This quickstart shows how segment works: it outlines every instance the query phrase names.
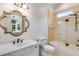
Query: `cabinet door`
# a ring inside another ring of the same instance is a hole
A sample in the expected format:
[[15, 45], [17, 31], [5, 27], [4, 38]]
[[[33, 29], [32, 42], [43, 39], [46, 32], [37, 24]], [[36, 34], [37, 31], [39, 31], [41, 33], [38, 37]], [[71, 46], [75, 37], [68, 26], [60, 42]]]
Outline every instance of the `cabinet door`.
[[39, 47], [40, 46], [36, 45], [31, 48], [33, 48], [32, 52], [33, 50], [32, 54], [33, 52], [33, 56], [38, 56], [39, 54]]
[[38, 56], [39, 54], [39, 45], [35, 45], [30, 47], [26, 50], [24, 50], [24, 55], [22, 56]]
[[39, 54], [39, 45], [35, 45], [33, 46], [32, 46], [18, 50], [11, 53], [6, 54], [5, 56], [38, 56]]
[[23, 56], [24, 54], [24, 49], [20, 49], [22, 50], [18, 50], [14, 52], [10, 53], [10, 56]]
[[4, 56], [22, 56], [23, 54], [22, 50], [18, 50], [18, 51], [11, 52], [3, 55]]

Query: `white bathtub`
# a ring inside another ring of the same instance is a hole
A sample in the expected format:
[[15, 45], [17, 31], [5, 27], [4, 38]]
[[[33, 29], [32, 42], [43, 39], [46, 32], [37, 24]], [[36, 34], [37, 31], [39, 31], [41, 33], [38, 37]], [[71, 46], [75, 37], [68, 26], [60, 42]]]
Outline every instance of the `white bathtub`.
[[55, 47], [57, 51], [56, 50], [56, 55], [63, 56], [61, 55], [66, 56], [79, 56], [79, 47], [78, 47], [75, 45], [69, 44], [69, 46], [66, 46], [64, 42], [53, 41], [49, 43], [51, 45]]

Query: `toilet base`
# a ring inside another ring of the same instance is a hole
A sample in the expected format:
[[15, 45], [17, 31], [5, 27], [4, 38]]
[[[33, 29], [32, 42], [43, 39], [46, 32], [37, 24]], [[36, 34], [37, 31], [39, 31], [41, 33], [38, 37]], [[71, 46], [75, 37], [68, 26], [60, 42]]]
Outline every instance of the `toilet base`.
[[55, 52], [55, 48], [53, 46], [49, 45], [44, 45], [42, 49], [41, 54], [43, 56], [53, 56]]

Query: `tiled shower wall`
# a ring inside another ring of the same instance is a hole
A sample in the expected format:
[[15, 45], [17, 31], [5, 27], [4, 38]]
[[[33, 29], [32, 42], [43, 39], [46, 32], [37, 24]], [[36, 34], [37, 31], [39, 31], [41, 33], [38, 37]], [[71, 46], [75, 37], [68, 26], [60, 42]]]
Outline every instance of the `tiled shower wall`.
[[[30, 26], [28, 30], [26, 30], [28, 31], [24, 33], [20, 36], [16, 37], [9, 34], [5, 34], [3, 29], [0, 28], [0, 45], [2, 43], [9, 42], [13, 40], [15, 40], [19, 38], [24, 39], [26, 40], [31, 39], [35, 40], [39, 38], [37, 37], [47, 37], [48, 35], [48, 29], [47, 16], [47, 8], [45, 7], [41, 7], [41, 8], [37, 10], [37, 8], [35, 9], [34, 5], [32, 8], [29, 3], [30, 9], [26, 11], [22, 9], [11, 4], [6, 4], [8, 3], [5, 4], [1, 3], [0, 6], [0, 15], [2, 15], [2, 13], [4, 10], [9, 11], [13, 10], [17, 10], [21, 11], [24, 15], [26, 15], [30, 23]], [[33, 7], [34, 7], [34, 8], [33, 9]]]
[[[59, 37], [60, 35], [60, 40], [66, 42], [73, 44], [77, 44], [77, 40], [79, 40], [79, 23], [78, 26], [78, 31], [76, 33], [75, 28], [75, 17], [73, 16], [65, 16], [67, 17], [62, 17], [58, 19], [58, 22], [60, 21], [61, 22], [62, 20], [62, 23], [59, 23], [58, 24], [58, 32], [60, 33]], [[65, 22], [65, 19], [69, 19], [69, 21], [67, 22]]]

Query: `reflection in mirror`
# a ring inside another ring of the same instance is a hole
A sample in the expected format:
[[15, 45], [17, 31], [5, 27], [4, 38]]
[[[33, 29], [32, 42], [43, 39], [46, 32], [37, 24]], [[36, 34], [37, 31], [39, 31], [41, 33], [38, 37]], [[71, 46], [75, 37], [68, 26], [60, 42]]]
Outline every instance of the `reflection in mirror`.
[[10, 12], [12, 13], [8, 13], [4, 11], [2, 16], [0, 16], [0, 27], [2, 27], [4, 29], [5, 33], [9, 33], [15, 36], [19, 36], [20, 35], [24, 33], [22, 32], [26, 32], [28, 27], [29, 27], [29, 22], [26, 18], [26, 16], [23, 16], [20, 12], [15, 10], [15, 11]]
[[22, 16], [18, 13], [14, 12], [11, 14], [11, 23], [12, 27], [11, 25], [12, 29], [12, 32], [16, 33], [21, 32], [22, 32], [23, 29], [22, 26], [24, 20], [22, 20]]

